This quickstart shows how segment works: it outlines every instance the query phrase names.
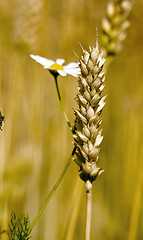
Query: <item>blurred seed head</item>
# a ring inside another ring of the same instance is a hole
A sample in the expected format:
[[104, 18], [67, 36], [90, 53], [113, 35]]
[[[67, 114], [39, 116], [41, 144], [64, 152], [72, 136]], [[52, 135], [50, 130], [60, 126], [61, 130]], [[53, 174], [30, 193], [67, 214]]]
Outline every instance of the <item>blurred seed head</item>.
[[43, 0], [26, 0], [20, 1], [22, 0], [17, 0], [16, 8], [15, 9], [14, 14], [13, 31], [12, 38], [13, 36], [13, 41], [18, 45], [22, 46], [26, 47], [25, 46], [31, 50], [35, 49], [38, 43], [39, 37], [38, 39], [39, 33], [41, 26], [42, 11], [44, 3]]
[[104, 52], [105, 56], [112, 56], [121, 51], [123, 47], [123, 41], [124, 41], [126, 37], [126, 33], [125, 32], [130, 25], [130, 23], [128, 19], [133, 5], [133, 1], [129, 0], [119, 0], [121, 1], [114, 0], [110, 0], [107, 5], [106, 10], [106, 17], [103, 19], [102, 24], [102, 44], [104, 48]]

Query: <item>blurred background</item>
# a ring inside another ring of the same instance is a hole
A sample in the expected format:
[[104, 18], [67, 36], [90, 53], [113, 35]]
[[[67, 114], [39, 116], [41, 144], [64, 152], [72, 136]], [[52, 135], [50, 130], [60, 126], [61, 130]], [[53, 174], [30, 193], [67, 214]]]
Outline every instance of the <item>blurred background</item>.
[[[58, 100], [52, 75], [29, 57], [29, 53], [36, 54], [55, 60], [60, 57], [66, 59], [66, 63], [77, 61], [74, 51], [80, 56], [81, 52], [79, 41], [88, 51], [88, 45], [92, 45], [96, 38], [96, 26], [99, 33], [99, 42], [101, 46], [101, 22], [105, 14], [106, 0], [60, 0], [8, 0], [4, 1], [0, 0], [0, 109], [5, 117], [5, 125], [0, 135], [0, 231], [7, 229], [12, 209], [19, 216], [28, 212], [31, 223], [51, 189], [60, 175], [65, 164], [68, 159], [73, 148], [72, 137], [59, 106]], [[108, 70], [104, 93], [108, 95], [107, 102], [104, 112], [103, 130], [104, 140], [101, 146], [99, 164], [105, 171], [93, 185], [92, 240], [143, 240], [143, 194], [142, 190], [143, 176], [143, 73], [142, 69], [143, 57], [143, 16], [143, 0], [137, 0], [130, 15], [131, 25], [128, 31], [128, 36], [124, 43], [124, 49], [114, 59]], [[84, 184], [79, 178], [77, 165], [72, 162], [61, 184], [49, 203], [32, 232], [33, 240], [71, 240], [84, 239], [86, 199], [84, 189]], [[70, 76], [64, 77], [59, 76], [59, 85], [65, 108], [71, 124], [74, 120], [73, 108], [76, 108], [75, 98], [77, 90], [77, 79]], [[7, 235], [1, 234], [0, 240], [7, 240]]]

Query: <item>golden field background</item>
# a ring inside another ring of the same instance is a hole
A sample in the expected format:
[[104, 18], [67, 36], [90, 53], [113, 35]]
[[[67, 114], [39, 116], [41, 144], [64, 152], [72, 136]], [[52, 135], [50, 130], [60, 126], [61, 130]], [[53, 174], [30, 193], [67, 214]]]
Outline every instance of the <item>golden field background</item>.
[[[29, 57], [30, 53], [40, 55], [55, 60], [60, 57], [66, 59], [66, 63], [77, 60], [73, 50], [80, 56], [81, 52], [79, 41], [86, 48], [94, 43], [96, 36], [96, 27], [98, 27], [99, 37], [99, 42], [101, 46], [101, 22], [105, 14], [105, 9], [107, 1], [103, 0], [60, 0], [8, 0], [4, 1], [0, 0], [0, 109], [5, 116], [5, 125], [0, 135], [0, 231], [7, 228], [12, 209], [18, 217], [25, 213], [29, 213], [31, 223], [47, 195], [60, 175], [73, 147], [72, 142], [72, 137], [59, 106], [53, 79], [49, 72], [45, 70]], [[130, 17], [131, 25], [128, 31], [128, 36], [124, 44], [124, 48], [121, 53], [116, 56], [109, 69], [106, 78], [106, 87], [104, 92], [108, 95], [107, 102], [104, 112], [103, 131], [104, 139], [101, 148], [99, 164], [106, 170], [93, 185], [92, 240], [143, 240], [143, 194], [142, 190], [143, 180], [143, 57], [143, 0], [137, 0]], [[76, 164], [72, 163], [59, 187], [32, 232], [32, 240], [71, 240], [84, 239], [85, 219], [85, 200], [84, 185], [79, 178]], [[74, 99], [76, 95], [77, 79], [70, 76], [64, 77], [59, 76], [59, 84], [67, 115], [72, 123], [74, 119], [73, 108], [77, 106]], [[5, 234], [0, 235], [0, 240], [7, 239]]]

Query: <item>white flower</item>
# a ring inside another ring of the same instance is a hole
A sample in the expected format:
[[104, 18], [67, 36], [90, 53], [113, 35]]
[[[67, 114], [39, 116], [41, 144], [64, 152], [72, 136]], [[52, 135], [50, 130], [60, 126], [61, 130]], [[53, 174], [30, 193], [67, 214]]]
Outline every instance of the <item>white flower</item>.
[[67, 76], [65, 75], [69, 74], [75, 77], [79, 77], [78, 76], [81, 72], [79, 66], [79, 64], [77, 63], [72, 62], [64, 66], [63, 67], [63, 63], [66, 61], [63, 59], [57, 59], [56, 62], [52, 60], [50, 60], [46, 58], [36, 55], [32, 55], [31, 53], [30, 57], [32, 58], [37, 62], [41, 64], [44, 68], [54, 72], [56, 72], [62, 76]]

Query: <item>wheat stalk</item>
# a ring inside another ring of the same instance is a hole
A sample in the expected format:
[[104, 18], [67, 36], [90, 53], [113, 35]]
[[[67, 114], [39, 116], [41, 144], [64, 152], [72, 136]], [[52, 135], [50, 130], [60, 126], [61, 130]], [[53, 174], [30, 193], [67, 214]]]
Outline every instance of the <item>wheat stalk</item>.
[[102, 92], [104, 88], [104, 82], [105, 78], [104, 74], [103, 67], [105, 60], [103, 56], [103, 52], [99, 52], [98, 42], [96, 41], [92, 47], [89, 47], [89, 52], [82, 48], [83, 53], [80, 61], [81, 77], [79, 77], [78, 93], [77, 94], [76, 100], [78, 104], [78, 110], [74, 110], [76, 118], [74, 126], [75, 131], [73, 135], [74, 139], [74, 143], [76, 150], [74, 160], [80, 168], [79, 173], [80, 177], [85, 183], [87, 198], [87, 210], [86, 233], [86, 240], [90, 240], [91, 211], [92, 186], [92, 182], [103, 172], [102, 168], [97, 166], [97, 163], [100, 149], [99, 146], [101, 144], [103, 137], [101, 134], [102, 130], [100, 126], [103, 118], [102, 113], [103, 108], [105, 104], [104, 99], [105, 101], [106, 96], [102, 96]]

